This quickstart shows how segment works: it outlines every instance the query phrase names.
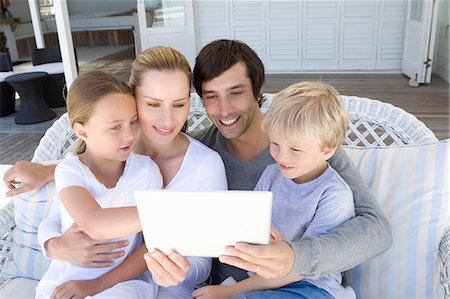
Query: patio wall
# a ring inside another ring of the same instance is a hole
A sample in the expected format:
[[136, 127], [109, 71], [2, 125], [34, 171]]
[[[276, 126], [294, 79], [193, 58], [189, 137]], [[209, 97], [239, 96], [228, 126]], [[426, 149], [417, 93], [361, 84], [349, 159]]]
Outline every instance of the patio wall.
[[449, 4], [448, 0], [439, 0], [439, 12], [437, 28], [436, 46], [435, 53], [435, 66], [434, 64], [435, 71], [433, 71], [448, 82], [450, 82], [450, 48], [449, 43], [450, 45], [449, 12]]

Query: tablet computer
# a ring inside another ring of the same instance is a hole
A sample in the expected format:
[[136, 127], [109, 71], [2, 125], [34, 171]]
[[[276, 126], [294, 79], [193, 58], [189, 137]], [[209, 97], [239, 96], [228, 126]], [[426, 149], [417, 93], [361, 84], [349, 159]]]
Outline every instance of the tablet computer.
[[269, 244], [270, 236], [272, 205], [272, 193], [267, 191], [225, 191], [203, 192], [191, 192], [163, 190], [155, 191], [135, 191], [135, 196], [145, 242], [149, 252], [156, 248], [166, 254], [175, 251], [184, 256], [193, 256], [216, 257], [225, 254], [225, 247], [240, 242], [259, 244]]

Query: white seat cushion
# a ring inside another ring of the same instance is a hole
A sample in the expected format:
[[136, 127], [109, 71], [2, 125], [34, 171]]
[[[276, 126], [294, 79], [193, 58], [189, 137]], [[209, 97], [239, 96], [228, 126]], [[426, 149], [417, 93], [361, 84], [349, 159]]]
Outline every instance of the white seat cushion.
[[10, 72], [0, 72], [0, 82], [6, 81], [5, 80], [6, 78], [14, 74], [14, 72], [12, 71], [8, 71]]
[[34, 66], [26, 71], [27, 72], [47, 72], [49, 75], [56, 74], [64, 73], [63, 63], [61, 62], [56, 62], [54, 63], [48, 63]]
[[0, 291], [0, 298], [11, 299], [35, 299], [35, 289], [39, 281], [35, 280], [26, 278], [19, 277], [7, 281], [1, 286]]

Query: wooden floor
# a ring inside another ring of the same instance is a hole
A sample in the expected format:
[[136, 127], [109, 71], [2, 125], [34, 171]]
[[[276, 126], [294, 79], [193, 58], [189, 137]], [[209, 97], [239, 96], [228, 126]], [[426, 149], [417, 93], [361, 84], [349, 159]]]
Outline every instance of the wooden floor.
[[372, 98], [387, 102], [401, 108], [414, 115], [433, 131], [439, 140], [450, 138], [449, 106], [449, 84], [438, 76], [433, 76], [430, 84], [421, 85], [415, 88], [408, 86], [408, 78], [401, 74], [392, 74], [374, 75], [370, 74], [330, 75], [318, 75], [297, 74], [293, 75], [267, 75], [265, 87], [265, 92], [276, 92], [294, 83], [307, 80], [320, 81], [330, 84], [336, 88], [340, 94]]
[[30, 160], [33, 156], [34, 151], [43, 135], [44, 134], [38, 133], [0, 133], [0, 138], [1, 142], [0, 147], [0, 164], [12, 164], [20, 160]]
[[[435, 75], [432, 79], [432, 83], [415, 88], [408, 86], [408, 79], [400, 74], [385, 74], [381, 75], [363, 74], [271, 74], [266, 77], [264, 92], [275, 93], [293, 83], [306, 80], [321, 81], [332, 85], [343, 95], [352, 95], [376, 99], [393, 104], [413, 114], [430, 128], [440, 140], [450, 138], [449, 111], [449, 84]], [[30, 160], [39, 140], [43, 133], [21, 133], [17, 134], [3, 133], [0, 127], [0, 164], [13, 163], [21, 159]], [[84, 65], [80, 71], [85, 71], [89, 69], [105, 69], [117, 74], [123, 81], [128, 81], [129, 71], [134, 55], [132, 49], [117, 55], [111, 55]]]

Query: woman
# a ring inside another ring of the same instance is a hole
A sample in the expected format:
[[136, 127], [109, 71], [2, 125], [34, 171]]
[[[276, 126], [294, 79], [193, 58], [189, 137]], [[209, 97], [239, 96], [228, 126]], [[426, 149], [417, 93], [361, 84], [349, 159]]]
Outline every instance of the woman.
[[[166, 47], [155, 47], [147, 49], [136, 58], [131, 69], [130, 85], [135, 93], [140, 129], [133, 147], [135, 153], [150, 156], [160, 168], [165, 188], [176, 190], [227, 190], [227, 184], [223, 162], [218, 154], [199, 142], [183, 133], [182, 130], [186, 123], [190, 107], [190, 90], [192, 75], [186, 58], [176, 50]], [[191, 293], [196, 285], [206, 280], [211, 270], [211, 261], [207, 258], [191, 257], [185, 258], [175, 253], [162, 257], [163, 253], [156, 251], [147, 254], [144, 244], [126, 260], [121, 265], [95, 281], [70, 281], [60, 286], [55, 292], [64, 293], [70, 292], [75, 298], [98, 294], [95, 298], [109, 298], [107, 291], [99, 293], [116, 283], [137, 277], [145, 271], [147, 266], [153, 276], [146, 279], [152, 279], [160, 286], [158, 297], [183, 298], [192, 298]], [[56, 239], [51, 239], [55, 234], [56, 226], [50, 221], [40, 225], [49, 225], [41, 231], [47, 232], [47, 236], [40, 236], [40, 242], [47, 250], [50, 257], [74, 261], [71, 257], [60, 257], [54, 249], [63, 247], [68, 250], [68, 246]], [[146, 265], [142, 260], [140, 269], [129, 269], [127, 261], [134, 259], [141, 259], [145, 252]], [[164, 261], [160, 264], [157, 260]]]

